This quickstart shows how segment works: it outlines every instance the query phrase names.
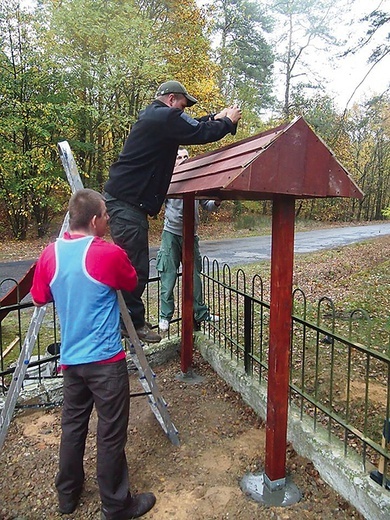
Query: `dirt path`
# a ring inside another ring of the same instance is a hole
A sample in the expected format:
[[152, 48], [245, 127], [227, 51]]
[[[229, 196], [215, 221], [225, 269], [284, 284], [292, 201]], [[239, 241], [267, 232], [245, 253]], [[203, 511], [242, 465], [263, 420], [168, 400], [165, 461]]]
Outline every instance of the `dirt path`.
[[[196, 373], [204, 377], [203, 384], [187, 386], [176, 379], [179, 369], [179, 359], [155, 369], [160, 390], [167, 401], [172, 419], [178, 429], [181, 442], [180, 447], [174, 447], [166, 437], [147, 404], [146, 397], [133, 398], [131, 402], [131, 416], [127, 449], [133, 491], [153, 491], [157, 497], [157, 504], [151, 512], [143, 517], [147, 520], [201, 520], [306, 519], [358, 519], [362, 518], [349, 504], [322, 481], [311, 462], [298, 456], [289, 446], [287, 460], [287, 471], [304, 496], [300, 502], [286, 508], [267, 508], [254, 502], [243, 494], [238, 484], [246, 472], [254, 473], [261, 471], [264, 460], [265, 429], [261, 420], [242, 401], [241, 397], [230, 389], [196, 353], [194, 365]], [[96, 452], [95, 447], [96, 418], [92, 417], [85, 459], [86, 483], [79, 507], [73, 515], [65, 517], [58, 514], [55, 490], [53, 485], [58, 461], [58, 448], [60, 433], [60, 410], [38, 410], [21, 413], [12, 423], [0, 459], [0, 520], [28, 520], [69, 518], [78, 520], [99, 519], [99, 497], [95, 477]], [[142, 391], [135, 374], [131, 376], [132, 393]]]

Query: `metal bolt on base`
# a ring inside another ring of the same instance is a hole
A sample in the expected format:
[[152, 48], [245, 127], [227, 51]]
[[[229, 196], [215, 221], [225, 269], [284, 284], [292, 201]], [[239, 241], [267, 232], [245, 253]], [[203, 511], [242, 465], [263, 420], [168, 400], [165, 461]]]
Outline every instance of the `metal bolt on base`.
[[259, 474], [246, 474], [242, 479], [240, 485], [243, 492], [257, 502], [259, 502], [267, 506], [276, 506], [285, 507], [299, 502], [302, 497], [301, 493], [295, 484], [289, 478], [285, 479], [281, 479], [275, 482], [271, 482], [265, 473]]
[[203, 382], [204, 378], [204, 377], [198, 375], [191, 369], [190, 369], [185, 373], [181, 372], [175, 376], [176, 379], [184, 383], [191, 384], [199, 384]]

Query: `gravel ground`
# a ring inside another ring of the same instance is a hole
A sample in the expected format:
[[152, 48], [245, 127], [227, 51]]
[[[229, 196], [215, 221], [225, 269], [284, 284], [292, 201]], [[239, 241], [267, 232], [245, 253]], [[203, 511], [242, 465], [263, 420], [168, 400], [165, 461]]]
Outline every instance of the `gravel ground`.
[[[195, 372], [204, 377], [203, 383], [194, 385], [186, 384], [176, 378], [180, 371], [179, 358], [155, 369], [160, 390], [167, 402], [172, 420], [179, 431], [180, 447], [173, 446], [160, 428], [144, 396], [131, 398], [131, 414], [127, 452], [133, 492], [152, 491], [157, 495], [157, 503], [153, 510], [142, 518], [150, 520], [196, 520], [311, 519], [362, 519], [361, 515], [321, 479], [311, 462], [299, 456], [288, 445], [287, 462], [287, 473], [302, 493], [302, 499], [296, 504], [286, 507], [266, 507], [247, 497], [241, 490], [239, 484], [244, 474], [261, 472], [264, 462], [265, 426], [252, 410], [244, 404], [240, 396], [228, 387], [196, 352], [193, 360]], [[95, 445], [96, 417], [92, 415], [85, 457], [86, 482], [79, 506], [73, 515], [58, 514], [54, 482], [58, 461], [58, 448], [60, 436], [60, 409], [26, 409], [17, 415], [11, 424], [0, 458], [0, 520], [77, 519], [99, 519], [100, 504], [95, 475], [96, 456]], [[131, 374], [131, 393], [142, 391], [137, 374]]]

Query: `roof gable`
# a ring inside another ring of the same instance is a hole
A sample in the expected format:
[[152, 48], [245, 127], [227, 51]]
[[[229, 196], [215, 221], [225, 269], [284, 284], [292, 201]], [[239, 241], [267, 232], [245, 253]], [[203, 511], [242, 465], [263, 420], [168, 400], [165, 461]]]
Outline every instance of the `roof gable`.
[[185, 162], [175, 169], [168, 194], [170, 196], [178, 196], [188, 193], [193, 193], [198, 196], [217, 197], [224, 199], [245, 199], [250, 200], [273, 199], [275, 195], [291, 195], [297, 198], [330, 197], [347, 197], [362, 198], [363, 194], [344, 167], [337, 160], [334, 154], [314, 132], [301, 116], [289, 123], [211, 152], [199, 156]]

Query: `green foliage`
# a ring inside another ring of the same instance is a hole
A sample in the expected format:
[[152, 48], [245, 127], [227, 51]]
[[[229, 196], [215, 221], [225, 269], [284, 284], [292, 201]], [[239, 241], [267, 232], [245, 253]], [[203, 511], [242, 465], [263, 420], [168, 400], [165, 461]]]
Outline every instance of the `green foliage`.
[[49, 31], [50, 37], [47, 41], [47, 52], [52, 52], [67, 72], [67, 80], [70, 86], [73, 105], [73, 127], [67, 137], [79, 160], [79, 166], [89, 187], [100, 189], [106, 178], [109, 166], [117, 155], [132, 123], [136, 120], [137, 114], [151, 94], [150, 89], [153, 83], [157, 84], [156, 73], [161, 62], [157, 44], [153, 37], [153, 22], [135, 2], [92, 0], [65, 0], [60, 3], [48, 0], [44, 2], [46, 15], [49, 22]]
[[31, 14], [19, 10], [17, 2], [1, 3], [0, 20], [2, 34], [8, 34], [8, 39], [1, 39], [2, 51], [0, 58], [0, 154], [0, 193], [13, 235], [19, 239], [25, 239], [31, 222], [35, 222], [39, 237], [44, 234], [52, 217], [59, 206], [58, 189], [61, 183], [58, 177], [60, 168], [53, 163], [55, 152], [53, 144], [59, 138], [62, 127], [66, 122], [63, 106], [67, 99], [66, 91], [60, 88], [60, 73], [54, 63], [41, 53], [41, 39], [43, 33], [36, 32], [36, 19]]
[[[310, 70], [304, 59], [306, 49], [314, 43], [322, 48], [335, 43], [327, 21], [341, 1], [288, 0], [277, 2], [266, 12], [264, 5], [248, 0], [213, 0], [207, 8], [200, 9], [194, 0], [41, 0], [29, 11], [21, 8], [17, 0], [0, 0], [0, 214], [5, 215], [14, 236], [23, 239], [32, 227], [42, 236], [56, 212], [63, 210], [69, 191], [56, 149], [59, 140], [68, 140], [74, 153], [84, 186], [100, 190], [140, 109], [153, 99], [157, 86], [168, 78], [177, 78], [201, 101], [189, 111], [194, 116], [218, 110], [236, 100], [244, 111], [236, 136], [226, 136], [225, 145], [278, 125], [288, 116], [302, 115], [330, 148], [366, 194], [364, 201], [346, 200], [304, 201], [297, 204], [298, 217], [338, 220], [383, 218], [390, 203], [389, 133], [388, 129], [389, 97], [384, 95], [340, 115], [329, 98], [303, 75]], [[271, 90], [271, 75], [275, 59], [274, 52], [278, 52], [277, 60], [284, 65], [285, 89], [284, 108], [278, 120], [263, 122], [259, 114], [274, 102]], [[270, 204], [235, 201], [232, 205], [237, 216], [260, 216], [270, 214]], [[385, 28], [386, 16], [377, 11], [368, 20], [374, 33]], [[279, 40], [270, 45], [270, 31], [276, 23], [284, 27]], [[214, 143], [193, 149], [192, 155], [217, 148], [220, 144]], [[386, 41], [378, 58], [386, 55]]]
[[79, 115], [74, 121], [73, 131], [68, 137], [79, 160], [80, 168], [85, 174], [90, 187], [101, 188], [106, 179], [110, 164], [115, 160], [132, 125], [136, 120], [140, 109], [154, 97], [158, 85], [171, 76], [182, 82], [207, 105], [217, 97], [215, 74], [216, 67], [212, 64], [209, 52], [210, 46], [202, 31], [203, 20], [194, 0], [145, 2], [141, 0], [121, 1], [64, 0], [60, 3], [46, 0], [47, 16], [50, 21], [51, 40], [47, 43], [66, 69], [72, 86], [72, 96]]
[[272, 25], [271, 19], [265, 15], [264, 9], [257, 3], [249, 0], [215, 0], [211, 5], [209, 16], [213, 21], [212, 28], [214, 36], [218, 38], [220, 42], [216, 49], [216, 58], [220, 68], [219, 86], [222, 93], [229, 103], [239, 102], [249, 113], [259, 114], [260, 110], [269, 106], [273, 99], [271, 94], [273, 54], [266, 35], [270, 32]]

